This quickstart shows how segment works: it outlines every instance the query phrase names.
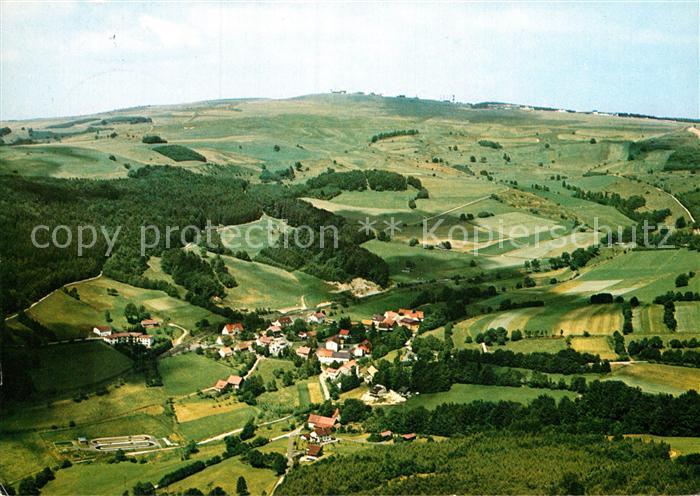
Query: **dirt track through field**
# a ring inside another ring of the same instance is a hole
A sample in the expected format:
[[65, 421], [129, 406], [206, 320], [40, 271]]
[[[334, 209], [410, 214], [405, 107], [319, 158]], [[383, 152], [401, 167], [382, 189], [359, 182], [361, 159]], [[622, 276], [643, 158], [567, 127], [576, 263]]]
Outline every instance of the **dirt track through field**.
[[[478, 203], [491, 197], [491, 194], [484, 196], [466, 203], [447, 210], [443, 212], [430, 217], [424, 218], [424, 221], [432, 220], [433, 219], [444, 215], [460, 209], [474, 204]], [[504, 188], [504, 189], [492, 194], [501, 193], [508, 190], [508, 188]]]

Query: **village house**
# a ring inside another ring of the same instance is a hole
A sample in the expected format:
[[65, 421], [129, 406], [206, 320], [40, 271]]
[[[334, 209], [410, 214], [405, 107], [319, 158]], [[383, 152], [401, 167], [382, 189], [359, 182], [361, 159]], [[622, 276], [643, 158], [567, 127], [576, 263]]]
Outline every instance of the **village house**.
[[363, 379], [366, 383], [370, 383], [373, 381], [374, 377], [378, 371], [378, 369], [373, 365], [369, 365], [361, 374], [363, 378]]
[[105, 337], [110, 335], [111, 333], [112, 335], [112, 328], [109, 326], [97, 326], [93, 328], [93, 333], [101, 337]]
[[242, 384], [244, 379], [241, 377], [237, 375], [230, 375], [226, 381], [234, 390], [238, 390]]
[[354, 360], [350, 360], [347, 362], [342, 364], [339, 368], [340, 373], [343, 375], [350, 375], [354, 372], [357, 376], [357, 362]]
[[226, 380], [222, 379], [218, 379], [213, 388], [217, 393], [223, 393], [229, 391], [230, 389], [239, 390], [244, 380], [243, 378], [237, 375], [230, 375]]
[[253, 341], [241, 341], [237, 343], [236, 343], [233, 349], [237, 352], [249, 351], [253, 351]]
[[284, 350], [290, 346], [290, 343], [283, 337], [274, 337], [261, 335], [256, 338], [256, 345], [267, 349], [271, 355], [275, 356], [279, 356], [282, 352]]
[[333, 429], [338, 421], [339, 421], [340, 413], [339, 409], [336, 409], [331, 417], [327, 417], [315, 414], [310, 414], [307, 420], [307, 424], [310, 429], [314, 429], [317, 427], [328, 429]]
[[404, 441], [410, 441], [408, 442], [415, 440], [417, 436], [415, 433], [408, 433], [410, 434], [405, 434], [401, 436]]
[[274, 335], [279, 334], [282, 332], [282, 327], [277, 325], [271, 324], [264, 330], [266, 334], [274, 336]]
[[397, 321], [400, 316], [399, 312], [387, 311], [384, 314], [384, 319], [387, 320], [393, 321], [393, 322]]
[[398, 322], [399, 325], [404, 327], [416, 333], [419, 329], [421, 321], [420, 320], [406, 317], [402, 317]]
[[227, 381], [221, 379], [217, 381], [213, 387], [218, 393], [222, 393], [226, 391], [229, 387], [229, 385]]
[[272, 322], [272, 325], [277, 326], [283, 329], [291, 325], [292, 325], [293, 321], [291, 317], [287, 316], [282, 316], [284, 317], [281, 317], [277, 320]]
[[337, 380], [340, 374], [340, 370], [331, 367], [327, 367], [324, 371], [325, 374], [327, 378], [334, 382]]
[[271, 324], [266, 330], [267, 334], [271, 334], [273, 335], [278, 334], [282, 332], [282, 327], [279, 325]]
[[328, 350], [335, 351], [333, 352], [338, 352], [340, 348], [337, 338], [334, 337], [327, 340], [326, 340], [325, 344], [325, 348]]
[[272, 356], [278, 356], [286, 349], [291, 345], [283, 336], [278, 338], [274, 338], [272, 342], [269, 345], [269, 351]]
[[332, 432], [331, 428], [315, 427], [313, 431], [309, 435], [314, 442], [319, 443], [329, 442], [333, 440]]
[[352, 350], [352, 354], [356, 357], [360, 358], [366, 355], [371, 355], [371, 344], [368, 340], [364, 340], [363, 342], [356, 346]]
[[338, 380], [342, 376], [348, 376], [353, 374], [353, 370], [357, 376], [357, 364], [355, 360], [350, 360], [345, 363], [341, 364], [338, 368], [327, 367], [324, 371], [326, 377], [334, 382]]
[[145, 329], [159, 327], [161, 323], [159, 320], [155, 319], [145, 319], [140, 322], [140, 325]]
[[392, 438], [393, 436], [393, 434], [391, 430], [386, 430], [380, 433], [379, 432], [379, 437], [383, 440], [388, 440]]
[[222, 329], [221, 334], [226, 335], [232, 336], [236, 335], [244, 330], [242, 323], [226, 323]]
[[224, 346], [218, 350], [218, 353], [221, 358], [224, 358], [229, 357], [233, 355], [233, 350], [229, 347]]
[[377, 329], [381, 331], [390, 331], [394, 328], [395, 324], [395, 320], [388, 318], [386, 318], [380, 322], [377, 326]]
[[153, 344], [155, 339], [153, 336], [145, 334], [139, 334], [136, 338], [136, 342], [141, 345], [147, 348], [150, 348]]
[[344, 351], [335, 352], [324, 348], [321, 348], [317, 350], [316, 354], [321, 364], [331, 364], [334, 362], [343, 363], [348, 361], [352, 359], [352, 355], [348, 352]]
[[322, 456], [323, 452], [323, 446], [315, 444], [310, 444], [307, 448], [306, 452], [306, 456], [309, 458], [314, 459], [314, 460]]
[[296, 355], [304, 359], [308, 359], [311, 351], [311, 348], [307, 346], [300, 346], [296, 351]]
[[341, 329], [338, 334], [338, 337], [341, 339], [345, 340], [349, 338], [350, 336], [350, 330], [346, 329]]
[[136, 332], [123, 332], [121, 333], [112, 333], [103, 337], [104, 341], [111, 345], [126, 343], [139, 344], [147, 348], [151, 347], [154, 341], [154, 337], [149, 335]]
[[307, 323], [312, 324], [322, 324], [325, 320], [326, 316], [324, 312], [322, 311], [320, 312], [313, 313], [307, 317]]
[[401, 308], [403, 309], [399, 309], [398, 313], [403, 317], [415, 320], [422, 321], [424, 320], [424, 312], [422, 311], [413, 310], [405, 309]]

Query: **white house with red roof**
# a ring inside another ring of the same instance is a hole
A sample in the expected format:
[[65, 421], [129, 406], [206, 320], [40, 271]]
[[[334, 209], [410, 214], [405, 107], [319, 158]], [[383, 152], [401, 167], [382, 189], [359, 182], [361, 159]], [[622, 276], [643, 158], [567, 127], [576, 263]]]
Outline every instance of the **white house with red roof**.
[[325, 321], [326, 315], [323, 311], [319, 311], [321, 312], [317, 312], [313, 313], [307, 317], [307, 323], [314, 324], [321, 324]]
[[235, 323], [228, 323], [223, 326], [221, 333], [223, 335], [229, 335], [231, 336], [236, 335], [244, 330], [243, 325], [239, 322]]
[[242, 384], [244, 379], [240, 376], [236, 375], [230, 375], [227, 380], [226, 382], [231, 386], [232, 386], [234, 390], [238, 390]]
[[356, 346], [351, 350], [353, 355], [356, 357], [360, 358], [364, 356], [372, 354], [371, 353], [371, 349], [370, 345], [363, 342], [363, 343], [360, 344]]
[[338, 352], [340, 348], [338, 341], [336, 338], [331, 338], [325, 341], [325, 348], [328, 350], [335, 351], [333, 352]]

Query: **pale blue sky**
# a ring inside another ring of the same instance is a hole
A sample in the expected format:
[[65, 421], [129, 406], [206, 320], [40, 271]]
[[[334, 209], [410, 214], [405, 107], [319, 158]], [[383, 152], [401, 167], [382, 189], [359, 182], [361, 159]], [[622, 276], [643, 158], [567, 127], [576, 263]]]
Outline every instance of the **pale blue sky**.
[[0, 119], [8, 119], [81, 114], [145, 104], [177, 103], [218, 98], [257, 97], [279, 98], [339, 89], [444, 99], [454, 94], [459, 101], [502, 101], [587, 110], [625, 111], [668, 116], [699, 117], [698, 2], [569, 2], [469, 3], [465, 2], [341, 3], [175, 3], [101, 2], [23, 3], [0, 1]]

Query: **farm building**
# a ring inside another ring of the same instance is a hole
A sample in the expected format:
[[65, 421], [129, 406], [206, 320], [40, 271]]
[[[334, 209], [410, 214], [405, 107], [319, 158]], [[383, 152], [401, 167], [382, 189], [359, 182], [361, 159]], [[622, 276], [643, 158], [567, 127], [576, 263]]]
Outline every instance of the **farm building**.
[[101, 337], [105, 337], [110, 335], [111, 333], [112, 335], [112, 328], [109, 326], [97, 326], [93, 328], [93, 333]]
[[154, 337], [149, 335], [136, 332], [124, 332], [120, 333], [112, 333], [103, 337], [104, 341], [111, 345], [127, 343], [135, 344], [139, 344], [147, 348], [151, 347], [154, 341]]
[[326, 316], [324, 312], [316, 312], [312, 314], [307, 318], [307, 322], [311, 324], [322, 324], [325, 320]]
[[323, 447], [320, 445], [314, 444], [312, 444], [307, 447], [306, 454], [306, 456], [310, 458], [316, 459], [322, 456], [323, 452]]
[[145, 329], [160, 327], [161, 323], [159, 320], [155, 319], [145, 319], [140, 322], [140, 325]]
[[310, 414], [307, 420], [307, 424], [310, 429], [314, 429], [318, 427], [326, 429], [333, 429], [338, 421], [340, 416], [339, 409], [336, 409], [331, 417], [327, 417], [315, 414]]
[[242, 324], [240, 323], [226, 323], [222, 329], [221, 334], [224, 335], [230, 335], [232, 336], [237, 334], [243, 331], [244, 329]]

